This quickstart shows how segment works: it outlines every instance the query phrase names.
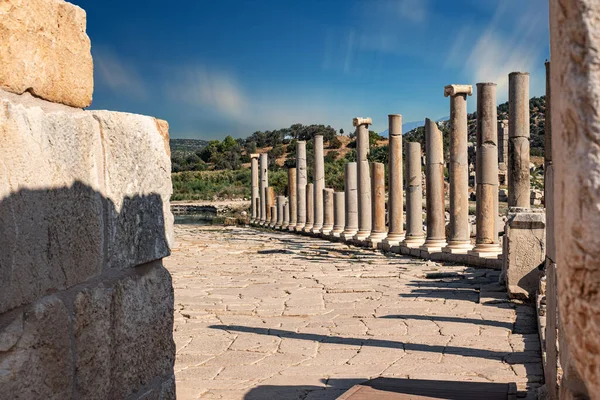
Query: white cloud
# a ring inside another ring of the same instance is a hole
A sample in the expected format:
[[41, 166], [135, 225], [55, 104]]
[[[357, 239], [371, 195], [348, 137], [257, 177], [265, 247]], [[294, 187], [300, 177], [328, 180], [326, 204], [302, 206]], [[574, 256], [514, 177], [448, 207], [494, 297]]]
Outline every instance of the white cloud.
[[109, 89], [115, 93], [138, 99], [148, 99], [148, 91], [143, 81], [140, 76], [132, 65], [118, 56], [112, 49], [105, 47], [101, 47], [94, 50], [94, 63], [98, 78], [100, 83], [106, 85]]

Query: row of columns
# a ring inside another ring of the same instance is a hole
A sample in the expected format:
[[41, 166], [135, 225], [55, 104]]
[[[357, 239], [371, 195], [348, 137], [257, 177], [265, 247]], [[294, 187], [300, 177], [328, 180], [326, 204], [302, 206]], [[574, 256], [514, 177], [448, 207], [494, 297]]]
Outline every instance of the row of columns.
[[[468, 85], [449, 85], [444, 88], [444, 95], [450, 98], [449, 169], [449, 225], [446, 233], [444, 182], [444, 160], [443, 137], [436, 123], [428, 119], [425, 121], [426, 227], [425, 235], [422, 224], [421, 149], [419, 143], [408, 143], [405, 161], [402, 155], [402, 116], [395, 114], [389, 115], [388, 214], [388, 228], [386, 228], [385, 165], [378, 163], [369, 163], [369, 127], [372, 123], [371, 118], [355, 118], [357, 162], [346, 163], [344, 180], [345, 190], [337, 193], [325, 187], [323, 137], [317, 134], [314, 139], [314, 183], [307, 183], [306, 142], [298, 140], [296, 150], [296, 167], [288, 170], [288, 199], [274, 210], [283, 216], [274, 223], [276, 227], [298, 232], [331, 235], [350, 241], [390, 250], [399, 245], [434, 252], [469, 254], [481, 257], [495, 257], [502, 252], [498, 238], [498, 128], [496, 101], [496, 85], [492, 83], [479, 83], [477, 100], [476, 219], [476, 235], [475, 246], [471, 245], [469, 214], [467, 128], [467, 97], [472, 95], [472, 87]], [[508, 161], [509, 207], [529, 207], [529, 74], [512, 72], [509, 76], [509, 148]], [[262, 224], [273, 223], [270, 214], [273, 210], [268, 191], [267, 155], [261, 154], [259, 164], [252, 156], [252, 218]], [[406, 233], [404, 227], [403, 182], [406, 182]], [[289, 213], [289, 221], [284, 222], [284, 214]], [[407, 174], [406, 180], [403, 175], [403, 163]]]

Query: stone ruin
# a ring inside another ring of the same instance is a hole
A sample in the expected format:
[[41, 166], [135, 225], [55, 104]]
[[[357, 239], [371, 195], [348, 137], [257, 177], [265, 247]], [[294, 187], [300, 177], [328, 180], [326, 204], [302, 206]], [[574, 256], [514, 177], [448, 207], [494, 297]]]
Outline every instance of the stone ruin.
[[83, 111], [91, 104], [93, 89], [93, 63], [86, 31], [86, 14], [82, 9], [62, 0], [5, 1], [0, 7], [0, 234], [0, 396], [13, 399], [122, 398], [170, 399], [175, 397], [173, 322], [173, 293], [171, 278], [161, 261], [170, 253], [173, 219], [169, 206], [171, 191], [168, 123], [151, 117], [107, 111]]

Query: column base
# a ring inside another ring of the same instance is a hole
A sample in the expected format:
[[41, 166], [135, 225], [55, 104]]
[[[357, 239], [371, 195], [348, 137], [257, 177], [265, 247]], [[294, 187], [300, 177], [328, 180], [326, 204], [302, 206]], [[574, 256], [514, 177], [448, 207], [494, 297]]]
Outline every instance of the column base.
[[329, 233], [330, 237], [339, 238], [340, 238], [342, 233], [343, 233], [343, 229], [338, 228], [338, 229], [335, 228]]
[[378, 248], [379, 248], [385, 251], [392, 251], [393, 247], [398, 247], [403, 240], [404, 240], [405, 236], [404, 234], [388, 234], [388, 235], [380, 244], [379, 242]]
[[280, 224], [276, 224], [274, 227], [275, 230], [280, 230], [282, 229], [282, 225]]
[[321, 234], [322, 235], [326, 237], [330, 235], [330, 234], [333, 230], [333, 225], [324, 225], [321, 230], [320, 232]]
[[310, 233], [316, 235], [320, 234], [323, 227], [323, 226], [314, 225], [310, 231]]
[[369, 231], [360, 231], [360, 230], [353, 236], [352, 241], [357, 242], [363, 242], [369, 237], [371, 232]]
[[419, 248], [419, 250], [421, 250], [425, 251], [429, 253], [437, 253], [442, 252], [442, 249], [446, 247], [447, 243], [446, 243], [445, 239], [426, 239], [424, 243]]
[[302, 232], [305, 226], [304, 224], [296, 224], [296, 225], [293, 230], [296, 232]]
[[473, 246], [470, 241], [450, 241], [447, 246], [442, 249], [442, 252], [452, 254], [467, 254], [467, 252], [473, 249]]
[[345, 231], [347, 230], [345, 230], [340, 234], [340, 238], [345, 241], [347, 242], [351, 242], [356, 234], [358, 232], [354, 230]]
[[296, 226], [295, 222], [294, 224], [289, 224], [287, 228], [287, 230], [292, 231], [294, 231]]
[[502, 254], [502, 249], [499, 244], [477, 244], [472, 250], [468, 251], [468, 255], [476, 256], [482, 258], [486, 258], [497, 259], [498, 255]]
[[374, 248], [378, 248], [378, 246], [387, 236], [387, 232], [372, 232], [369, 236], [365, 241], [366, 246], [369, 247]]
[[425, 241], [425, 237], [423, 236], [407, 236], [400, 244], [401, 246], [409, 248], [418, 248], [424, 245]]
[[310, 233], [313, 227], [312, 223], [311, 225], [307, 224], [307, 226], [306, 224], [302, 230], [303, 233]]
[[283, 224], [280, 229], [283, 231], [287, 231], [289, 226], [290, 225]]

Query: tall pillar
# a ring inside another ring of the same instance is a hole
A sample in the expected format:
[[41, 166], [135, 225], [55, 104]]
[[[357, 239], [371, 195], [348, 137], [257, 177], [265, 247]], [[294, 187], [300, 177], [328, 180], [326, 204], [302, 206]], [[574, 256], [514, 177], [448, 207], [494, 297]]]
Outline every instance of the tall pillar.
[[281, 228], [283, 224], [284, 206], [285, 202], [285, 196], [277, 196], [277, 221], [275, 226], [273, 227], [276, 229], [281, 229]]
[[297, 177], [297, 168], [288, 168], [288, 199], [287, 203], [289, 208], [289, 218], [288, 223], [285, 229], [294, 230], [296, 225], [297, 217], [297, 185], [296, 181]]
[[370, 247], [376, 248], [381, 241], [385, 239], [387, 235], [386, 222], [385, 218], [386, 214], [385, 205], [385, 169], [384, 164], [375, 162], [376, 163], [371, 163], [371, 173], [372, 213], [372, 229], [370, 235], [366, 240], [366, 244]]
[[371, 194], [371, 187], [368, 156], [370, 150], [369, 145], [369, 131], [368, 127], [372, 124], [371, 118], [354, 118], [353, 124], [356, 128], [356, 143], [358, 188], [358, 230], [354, 238], [355, 241], [362, 242], [370, 235], [372, 225]]
[[296, 192], [297, 200], [297, 216], [295, 229], [298, 233], [303, 230], [306, 224], [307, 212], [306, 196], [307, 174], [306, 147], [306, 141], [298, 141], [296, 145], [296, 166], [297, 180], [296, 178], [297, 188]]
[[468, 159], [467, 96], [472, 95], [472, 85], [450, 85], [445, 87], [444, 95], [450, 98], [450, 169], [449, 173], [450, 193], [450, 214], [448, 244], [442, 251], [449, 253], [463, 254], [472, 248], [470, 237], [471, 230], [468, 216], [469, 204], [468, 180], [469, 176]]
[[508, 139], [509, 133], [508, 124], [508, 120], [499, 120], [497, 128], [498, 132], [498, 140], [497, 144], [498, 148], [499, 179], [499, 183], [503, 185], [507, 185], [507, 176], [508, 154]]
[[333, 237], [340, 237], [340, 234], [344, 231], [345, 223], [345, 192], [334, 192], [334, 225], [332, 230], [330, 234]]
[[382, 242], [381, 247], [385, 250], [389, 251], [395, 246], [399, 246], [400, 242], [404, 240], [405, 235], [404, 230], [404, 215], [403, 192], [403, 178], [402, 119], [402, 115], [388, 115], [389, 123], [389, 142], [388, 146], [389, 150], [389, 158], [388, 171], [389, 187], [388, 210], [389, 230], [387, 236]]
[[427, 118], [425, 122], [426, 146], [426, 214], [427, 236], [424, 244], [419, 248], [428, 252], [441, 252], [441, 249], [446, 246], [445, 233], [445, 211], [444, 178], [443, 139], [442, 134], [436, 123]]
[[302, 232], [310, 233], [313, 227], [314, 221], [314, 184], [310, 183], [306, 185], [306, 222]]
[[268, 223], [267, 214], [271, 212], [267, 207], [267, 198], [268, 176], [268, 156], [265, 152], [260, 155], [260, 193], [261, 202], [260, 217], [260, 221], [261, 225]]
[[476, 171], [476, 183], [477, 187], [476, 208], [476, 244], [473, 250], [468, 254], [488, 258], [497, 258], [502, 251], [498, 239], [498, 230], [496, 225], [498, 218], [498, 168], [497, 125], [496, 84], [492, 83], [477, 83], [477, 92]]
[[344, 229], [340, 236], [344, 241], [351, 241], [358, 231], [358, 206], [357, 173], [357, 162], [350, 162], [345, 164], [344, 175], [345, 199], [345, 218]]
[[259, 173], [259, 164], [258, 160], [259, 156], [258, 154], [251, 154], [251, 214], [251, 218], [250, 222], [255, 223], [259, 219], [260, 215], [260, 209], [257, 205], [257, 199], [260, 199]]
[[324, 188], [323, 191], [323, 197], [324, 211], [323, 226], [320, 232], [322, 236], [328, 236], [333, 229], [334, 223], [334, 190], [330, 188]]
[[325, 188], [324, 167], [324, 160], [323, 139], [323, 135], [316, 135], [314, 138], [314, 172], [313, 170], [314, 178], [314, 224], [311, 233], [318, 234], [320, 233], [323, 226], [323, 220], [324, 214], [323, 205], [323, 189]]
[[412, 248], [416, 248], [422, 245], [425, 240], [423, 229], [422, 210], [422, 180], [421, 157], [421, 145], [417, 142], [408, 142], [406, 150], [406, 184], [407, 196], [406, 200], [407, 212], [407, 218], [405, 239], [401, 244], [406, 247]]
[[288, 230], [290, 223], [290, 202], [288, 198], [284, 198], [283, 215], [283, 221], [281, 229], [284, 230]]
[[[276, 204], [276, 199], [274, 189], [273, 187], [266, 187], [266, 199], [267, 215], [265, 225], [270, 227], [276, 219], [274, 221], [274, 215], [276, 218], [276, 213], [277, 209]], [[273, 214], [273, 207], [275, 211], [275, 215]]]
[[529, 168], [530, 162], [530, 119], [529, 96], [529, 73], [515, 72], [509, 74], [509, 143], [508, 166], [508, 207], [530, 208], [530, 172]]

